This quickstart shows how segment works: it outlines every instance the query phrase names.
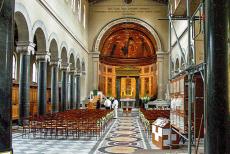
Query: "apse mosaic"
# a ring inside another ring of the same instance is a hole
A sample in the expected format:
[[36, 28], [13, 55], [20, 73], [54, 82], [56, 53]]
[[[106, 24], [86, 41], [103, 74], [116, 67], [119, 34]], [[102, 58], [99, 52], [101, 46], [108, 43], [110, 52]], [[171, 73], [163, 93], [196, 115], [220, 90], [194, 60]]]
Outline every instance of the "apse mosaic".
[[131, 58], [143, 57], [152, 56], [154, 52], [154, 49], [152, 44], [150, 40], [139, 31], [130, 29], [124, 29], [120, 30], [114, 34], [111, 35], [106, 41], [104, 45], [102, 50], [104, 56], [118, 57]]
[[100, 46], [100, 61], [104, 63], [107, 63], [117, 65], [124, 64], [141, 65], [142, 63], [146, 64], [146, 62], [149, 63], [154, 63], [156, 58], [156, 45], [154, 37], [151, 35], [149, 31], [140, 25], [132, 23], [122, 23], [124, 24], [119, 24], [113, 27], [109, 30], [108, 31], [102, 39]]

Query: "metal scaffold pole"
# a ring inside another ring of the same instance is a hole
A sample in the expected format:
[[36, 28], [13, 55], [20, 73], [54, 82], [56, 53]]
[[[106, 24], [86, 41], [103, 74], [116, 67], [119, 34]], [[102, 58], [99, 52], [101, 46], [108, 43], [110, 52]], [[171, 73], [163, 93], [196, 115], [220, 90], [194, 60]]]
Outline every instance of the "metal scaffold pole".
[[[172, 52], [171, 47], [171, 22], [168, 22], [168, 27], [169, 25], [168, 29], [169, 33], [169, 46], [168, 44], [169, 50], [168, 48], [169, 52], [169, 65], [168, 63], [169, 69], [168, 77], [170, 80], [172, 75], [171, 72], [171, 66], [172, 68], [171, 63], [171, 50]], [[172, 133], [171, 120], [170, 118], [170, 139], [169, 137], [170, 141], [170, 152], [171, 154], [172, 144], [172, 134], [171, 136]], [[170, 9], [170, 5], [171, 7], [170, 3], [168, 3], [168, 16], [172, 15], [171, 14], [171, 12], [169, 11]], [[169, 85], [169, 87], [169, 94], [171, 90], [170, 87]]]
[[[185, 12], [184, 16], [175, 16], [172, 14], [170, 4], [168, 8], [169, 10], [168, 18], [169, 22], [169, 46], [170, 56], [172, 55], [173, 49], [177, 44], [180, 52], [181, 52], [181, 56], [185, 63], [186, 67], [181, 71], [176, 74], [171, 74], [172, 69], [170, 64], [170, 72], [169, 77], [172, 81], [176, 79], [182, 75], [187, 75], [187, 89], [188, 97], [183, 101], [187, 101], [187, 105], [186, 110], [189, 112], [186, 112], [187, 128], [186, 135], [182, 134], [177, 130], [172, 128], [172, 130], [178, 134], [186, 140], [188, 144], [187, 147], [188, 153], [191, 154], [193, 153], [192, 147], [194, 146], [198, 148], [200, 144], [196, 145], [197, 129], [196, 131], [197, 126], [201, 126], [199, 132], [202, 131], [202, 123], [200, 124], [196, 123], [199, 115], [199, 104], [197, 104], [196, 99], [199, 97], [196, 97], [196, 88], [197, 90], [196, 86], [199, 86], [199, 81], [197, 78], [198, 72], [202, 76], [204, 87], [206, 84], [204, 78], [204, 74], [201, 72], [206, 70], [205, 69], [206, 64], [203, 62], [201, 63], [197, 62], [196, 55], [196, 48], [195, 44], [197, 39], [202, 35], [203, 29], [203, 24], [202, 26], [203, 18], [203, 2], [197, 4], [196, 10], [192, 10], [191, 6], [192, 0], [186, 0]], [[186, 23], [186, 29], [183, 34], [177, 35], [176, 29], [177, 30], [174, 26], [173, 20], [186, 20], [185, 25]], [[188, 43], [187, 54], [182, 50], [183, 44], [181, 44], [181, 40], [186, 33], [187, 43]], [[172, 34], [176, 35], [174, 38], [176, 43], [172, 43]], [[196, 20], [199, 25], [196, 34]]]
[[[188, 83], [189, 81], [188, 86], [188, 154], [191, 154], [192, 152], [192, 116], [191, 118], [192, 114], [192, 76], [189, 72], [188, 74]], [[187, 19], [188, 33], [187, 31], [188, 35], [188, 54], [187, 54], [188, 56], [191, 51], [191, 45], [190, 40], [191, 42], [190, 34], [191, 36], [190, 31], [191, 31], [190, 28], [190, 0], [186, 0], [187, 15]], [[188, 60], [188, 64], [190, 65], [191, 64]]]
[[[204, 112], [203, 116], [204, 115], [203, 117], [204, 129], [206, 129], [206, 121], [205, 123], [206, 116], [206, 112], [207, 96], [206, 92], [207, 88], [207, 79], [206, 75], [207, 71], [207, 60], [206, 62], [207, 56], [207, 52], [208, 51], [204, 50], [204, 68], [203, 79], [204, 87], [203, 85], [204, 89], [203, 87], [204, 97]], [[205, 5], [204, 0], [203, 1], [203, 6], [202, 11], [205, 15]], [[203, 18], [203, 25], [205, 25], [205, 21]], [[206, 142], [206, 141], [205, 137], [204, 140], [204, 146]], [[205, 32], [205, 26], [203, 26], [204, 30]], [[204, 36], [204, 40], [205, 42], [205, 38]]]
[[[169, 48], [169, 61], [170, 59], [169, 66], [169, 73], [168, 76], [169, 74], [169, 79], [170, 79], [172, 75], [171, 74], [171, 66], [172, 68], [171, 63], [171, 50], [172, 52], [171, 47], [171, 34], [172, 36], [171, 31], [171, 22], [167, 22], [170, 24], [168, 25], [169, 27], [168, 31], [169, 29], [169, 46], [168, 44]], [[170, 10], [170, 2], [168, 5], [168, 10]], [[172, 15], [171, 14], [171, 12], [167, 11], [169, 12], [168, 16]]]

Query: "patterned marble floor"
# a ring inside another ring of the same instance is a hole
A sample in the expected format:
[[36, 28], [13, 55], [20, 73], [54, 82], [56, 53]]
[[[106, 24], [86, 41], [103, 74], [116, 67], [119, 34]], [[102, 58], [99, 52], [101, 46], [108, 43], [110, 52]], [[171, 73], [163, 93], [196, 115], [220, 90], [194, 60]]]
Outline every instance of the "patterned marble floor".
[[[34, 137], [28, 138], [28, 136], [22, 138], [21, 131], [20, 127], [15, 129], [15, 131], [13, 127], [12, 141], [13, 145], [14, 154], [89, 154], [91, 150], [96, 144], [98, 141], [95, 137], [93, 138], [83, 138], [79, 140], [68, 139], [68, 140], [62, 138], [58, 139], [46, 139], [32, 138]], [[105, 132], [106, 134], [108, 131], [111, 127], [111, 124]]]
[[143, 149], [148, 150], [153, 149], [157, 149], [151, 142], [150, 140], [146, 138], [143, 132], [141, 124], [139, 123], [138, 110], [128, 114], [123, 114], [122, 111], [119, 111], [119, 116], [108, 128], [99, 140], [94, 139], [76, 140], [68, 139], [70, 140], [57, 139], [59, 140], [51, 139], [46, 139], [22, 138], [20, 133], [13, 133], [13, 148], [15, 154], [102, 154], [106, 153], [113, 154], [124, 154], [136, 152]]
[[20, 137], [21, 138], [17, 138], [13, 139], [13, 144], [14, 154], [88, 154], [93, 147], [96, 143], [96, 141], [86, 141], [66, 140], [54, 140], [34, 139], [23, 139]]
[[114, 154], [123, 154], [132, 153], [138, 150], [145, 149], [152, 149], [152, 147], [145, 145], [147, 144], [143, 137], [139, 123], [138, 117], [134, 116], [130, 115], [132, 116], [122, 115], [124, 116], [119, 117], [113, 125], [110, 130], [105, 136], [103, 140], [99, 145], [95, 152], [95, 154], [101, 154], [105, 153]]

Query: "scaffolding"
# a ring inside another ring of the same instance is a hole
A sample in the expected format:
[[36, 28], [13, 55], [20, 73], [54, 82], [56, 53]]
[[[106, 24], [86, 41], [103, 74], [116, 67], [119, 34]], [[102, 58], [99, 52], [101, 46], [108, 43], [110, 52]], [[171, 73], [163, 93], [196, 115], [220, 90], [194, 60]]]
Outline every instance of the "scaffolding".
[[[197, 64], [196, 58], [197, 54], [196, 47], [195, 48], [196, 43], [196, 39], [200, 34], [204, 32], [204, 23], [203, 19], [204, 9], [204, 3], [200, 2], [193, 13], [191, 15], [191, 1], [189, 0], [183, 1], [184, 5], [186, 4], [185, 10], [186, 12], [186, 16], [182, 15], [181, 16], [175, 15], [172, 11], [172, 0], [168, 3], [168, 9], [169, 15], [168, 13], [169, 27], [169, 70], [170, 68], [169, 75], [169, 81], [171, 81], [182, 75], [188, 75], [188, 115], [188, 130], [186, 135], [182, 133], [175, 128], [171, 127], [171, 132], [174, 131], [188, 142], [188, 153], [191, 154], [192, 152], [192, 146], [196, 147], [195, 148], [195, 154], [199, 146], [200, 136], [196, 143], [196, 115], [195, 108], [192, 108], [192, 103], [196, 104], [195, 98], [193, 98], [194, 85], [193, 80], [194, 74], [199, 72], [202, 78], [203, 82], [203, 86], [204, 94], [203, 92], [204, 107], [205, 105], [206, 98], [205, 94], [206, 80], [205, 81], [206, 64], [204, 63], [205, 53], [204, 54], [203, 63]], [[173, 48], [178, 45], [182, 58], [185, 64], [185, 68], [177, 73], [174, 73], [174, 70], [172, 70], [171, 62], [172, 60], [172, 54]], [[184, 32], [179, 36], [173, 22], [178, 20], [182, 20], [187, 21], [187, 26]], [[182, 38], [186, 32], [188, 36], [187, 40], [188, 44], [187, 58], [182, 48], [180, 39], [182, 35]], [[193, 52], [193, 58], [194, 62], [189, 60], [189, 53]], [[176, 42], [172, 44], [172, 33], [175, 35]], [[194, 123], [192, 126], [192, 111], [194, 114]], [[173, 0], [174, 4], [181, 2], [177, 0]], [[196, 24], [198, 21], [198, 33], [196, 33], [197, 29], [196, 28]], [[170, 141], [170, 150], [172, 146], [171, 138]], [[200, 129], [198, 133], [198, 136], [200, 135], [201, 127], [200, 125]], [[203, 112], [202, 119], [204, 119], [205, 114]], [[191, 130], [193, 126], [194, 130]], [[202, 126], [202, 120], [201, 123]]]

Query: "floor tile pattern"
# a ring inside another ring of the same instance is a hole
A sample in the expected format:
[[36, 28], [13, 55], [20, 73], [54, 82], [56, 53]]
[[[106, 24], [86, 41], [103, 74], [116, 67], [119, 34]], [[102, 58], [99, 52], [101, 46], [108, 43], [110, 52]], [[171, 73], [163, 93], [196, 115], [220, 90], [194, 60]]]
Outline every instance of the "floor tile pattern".
[[13, 144], [14, 154], [88, 154], [91, 149], [96, 143], [98, 141], [87, 141], [65, 140], [54, 140], [34, 139], [35, 138], [27, 139], [19, 137], [13, 139]]
[[132, 116], [121, 116], [123, 117], [119, 117], [112, 128], [107, 135], [104, 140], [99, 146], [99, 147], [95, 153], [98, 154], [106, 153], [113, 154], [121, 154], [132, 153], [136, 151], [137, 150], [143, 149], [147, 149], [145, 142], [144, 142], [138, 120], [138, 117]]
[[13, 148], [15, 154], [102, 154], [106, 153], [113, 154], [122, 154], [131, 153], [143, 150], [157, 149], [145, 135], [143, 132], [143, 128], [139, 120], [138, 114], [138, 110], [133, 111], [130, 113], [124, 113], [120, 110], [118, 119], [114, 120], [101, 137], [98, 141], [94, 138], [88, 138], [79, 140], [67, 139], [47, 139], [33, 138], [23, 137], [22, 139], [21, 132], [21, 128], [13, 127]]

